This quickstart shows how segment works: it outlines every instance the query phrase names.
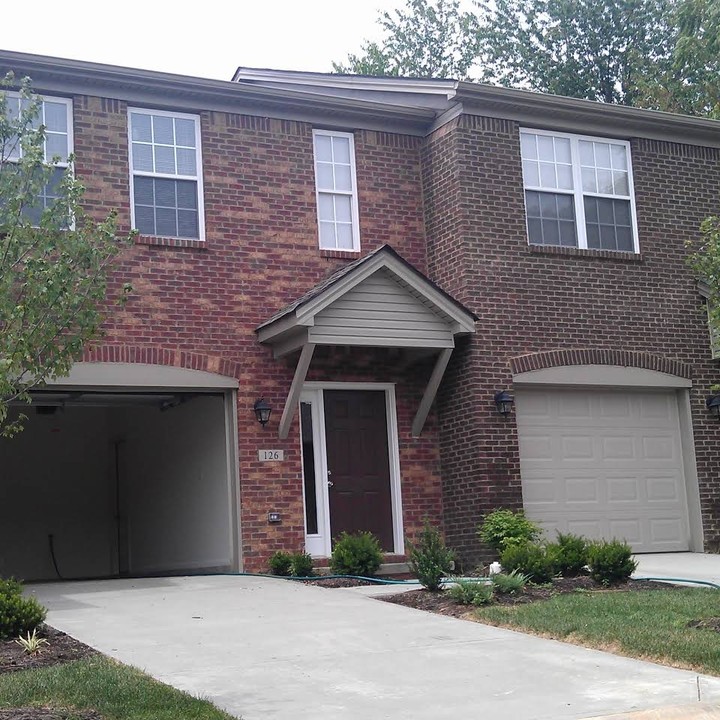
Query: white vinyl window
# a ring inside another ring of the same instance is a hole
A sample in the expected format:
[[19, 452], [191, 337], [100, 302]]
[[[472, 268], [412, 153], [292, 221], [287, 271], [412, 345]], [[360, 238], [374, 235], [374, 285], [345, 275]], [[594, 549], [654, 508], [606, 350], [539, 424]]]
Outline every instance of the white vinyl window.
[[[69, 164], [69, 158], [73, 151], [72, 114], [72, 101], [64, 98], [42, 97], [38, 114], [33, 123], [33, 127], [45, 126], [44, 157], [45, 162], [54, 165], [50, 181], [43, 188], [36, 204], [32, 207], [25, 207], [25, 215], [34, 224], [39, 224], [41, 213], [58, 198], [58, 187]], [[22, 156], [22, 148], [16, 139], [10, 139], [2, 150], [2, 161], [17, 162]], [[8, 92], [6, 95], [7, 111], [11, 118], [17, 118], [20, 111], [21, 98], [17, 93]]]
[[321, 249], [332, 250], [359, 251], [360, 247], [358, 209], [353, 135], [349, 133], [313, 130], [317, 203], [319, 231], [319, 244]]
[[200, 123], [199, 116], [170, 112], [132, 108], [129, 111], [129, 129], [132, 225], [143, 235], [199, 240], [204, 240], [204, 227]]
[[524, 129], [520, 131], [528, 236], [530, 244], [571, 247], [638, 253], [638, 242], [629, 143], [624, 141]]

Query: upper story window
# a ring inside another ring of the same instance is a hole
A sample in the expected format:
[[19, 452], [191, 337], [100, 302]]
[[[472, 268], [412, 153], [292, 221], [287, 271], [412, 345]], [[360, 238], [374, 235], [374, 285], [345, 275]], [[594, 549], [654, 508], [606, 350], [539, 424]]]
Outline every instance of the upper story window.
[[[72, 103], [70, 99], [43, 97], [40, 102], [38, 114], [33, 121], [33, 127], [37, 128], [42, 125], [45, 129], [44, 152], [44, 161], [53, 167], [50, 181], [44, 186], [35, 204], [24, 209], [25, 216], [34, 224], [38, 225], [43, 211], [59, 197], [58, 187], [69, 164], [69, 157], [73, 151], [72, 116]], [[17, 93], [6, 92], [7, 111], [11, 118], [18, 118], [22, 100]], [[22, 157], [23, 150], [19, 142], [6, 144], [3, 161], [16, 162]]]
[[349, 133], [313, 130], [316, 186], [319, 232], [319, 244], [321, 249], [332, 250], [359, 251], [360, 247], [358, 209], [353, 135]]
[[560, 246], [630, 252], [639, 252], [638, 248], [629, 142], [533, 130], [520, 130], [528, 234], [530, 244]]
[[132, 225], [143, 235], [200, 240], [204, 240], [204, 227], [200, 125], [199, 116], [170, 112], [132, 108], [129, 111], [129, 125]]

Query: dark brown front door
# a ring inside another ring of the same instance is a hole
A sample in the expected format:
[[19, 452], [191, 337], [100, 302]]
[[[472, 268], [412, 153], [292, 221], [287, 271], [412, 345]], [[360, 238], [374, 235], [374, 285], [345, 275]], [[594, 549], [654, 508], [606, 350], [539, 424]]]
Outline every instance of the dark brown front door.
[[325, 390], [324, 397], [327, 455], [329, 476], [329, 502], [331, 533], [334, 540], [344, 531], [351, 533], [368, 530], [379, 538], [383, 550], [394, 551], [385, 391], [347, 391]]

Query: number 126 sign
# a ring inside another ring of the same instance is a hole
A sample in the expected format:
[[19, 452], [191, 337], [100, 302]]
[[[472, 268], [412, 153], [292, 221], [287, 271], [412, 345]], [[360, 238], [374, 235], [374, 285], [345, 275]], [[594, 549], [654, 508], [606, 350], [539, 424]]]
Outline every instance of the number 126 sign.
[[260, 462], [280, 461], [284, 461], [284, 450], [270, 449], [262, 449], [258, 451], [258, 457]]

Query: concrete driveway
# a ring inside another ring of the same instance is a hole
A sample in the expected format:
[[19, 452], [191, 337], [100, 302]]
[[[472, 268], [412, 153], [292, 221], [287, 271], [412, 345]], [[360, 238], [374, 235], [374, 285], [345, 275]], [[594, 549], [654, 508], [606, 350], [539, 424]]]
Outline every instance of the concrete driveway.
[[31, 586], [31, 591], [50, 608], [48, 622], [119, 660], [144, 669], [159, 680], [208, 699], [245, 720], [357, 720], [402, 719], [423, 720], [468, 717], [521, 720], [581, 718], [663, 706], [720, 702], [720, 678], [708, 677], [381, 602], [357, 591], [324, 589], [273, 579], [221, 576], [61, 583]]

